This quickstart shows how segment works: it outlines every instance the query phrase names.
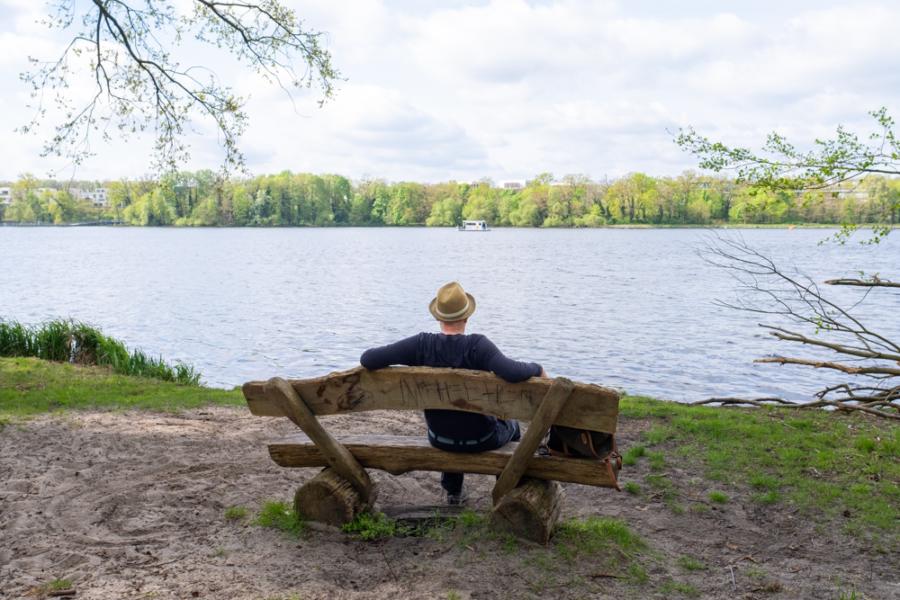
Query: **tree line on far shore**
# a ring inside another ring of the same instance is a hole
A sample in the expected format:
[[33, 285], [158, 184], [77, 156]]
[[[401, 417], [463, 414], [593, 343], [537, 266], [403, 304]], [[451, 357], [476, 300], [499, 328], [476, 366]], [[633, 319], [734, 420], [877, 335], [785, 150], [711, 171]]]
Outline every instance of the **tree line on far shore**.
[[[595, 227], [620, 224], [672, 225], [832, 223], [896, 223], [900, 217], [900, 179], [872, 176], [831, 187], [795, 193], [740, 184], [731, 179], [686, 172], [676, 177], [655, 177], [636, 172], [615, 180], [599, 182], [571, 174], [560, 179], [544, 173], [516, 188], [499, 187], [488, 179], [472, 183], [449, 182], [430, 184], [368, 180], [355, 183], [343, 176], [285, 172], [242, 179], [223, 179], [211, 170], [173, 174], [158, 180], [127, 180], [100, 182], [66, 182], [42, 181], [27, 175], [12, 183], [10, 203], [0, 205], [0, 221], [19, 223], [55, 223], [114, 221], [141, 226], [347, 226], [409, 225], [452, 226], [463, 220], [484, 220], [493, 226], [542, 227]], [[71, 188], [104, 187], [108, 193], [106, 206], [96, 206], [71, 192]]]

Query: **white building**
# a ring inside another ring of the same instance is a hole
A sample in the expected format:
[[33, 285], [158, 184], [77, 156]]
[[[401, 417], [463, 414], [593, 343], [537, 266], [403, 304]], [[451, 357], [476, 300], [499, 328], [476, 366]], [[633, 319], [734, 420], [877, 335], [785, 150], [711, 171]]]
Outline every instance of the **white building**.
[[11, 204], [12, 198], [12, 187], [0, 187], [0, 204], [7, 205]]
[[73, 196], [81, 199], [90, 201], [94, 207], [100, 208], [108, 206], [108, 188], [97, 187], [99, 188], [85, 190], [81, 189], [73, 190]]

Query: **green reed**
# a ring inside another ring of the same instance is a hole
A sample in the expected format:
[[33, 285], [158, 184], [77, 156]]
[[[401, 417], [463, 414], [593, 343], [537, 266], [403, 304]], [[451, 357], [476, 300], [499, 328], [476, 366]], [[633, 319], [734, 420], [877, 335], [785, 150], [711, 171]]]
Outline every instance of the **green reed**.
[[148, 377], [189, 385], [199, 385], [200, 374], [192, 366], [179, 363], [170, 366], [161, 357], [154, 358], [139, 350], [129, 351], [121, 341], [106, 336], [99, 330], [83, 323], [70, 320], [53, 320], [31, 327], [12, 321], [0, 321], [0, 356], [13, 357], [35, 357], [46, 360], [88, 365], [108, 365], [113, 371], [121, 374]]

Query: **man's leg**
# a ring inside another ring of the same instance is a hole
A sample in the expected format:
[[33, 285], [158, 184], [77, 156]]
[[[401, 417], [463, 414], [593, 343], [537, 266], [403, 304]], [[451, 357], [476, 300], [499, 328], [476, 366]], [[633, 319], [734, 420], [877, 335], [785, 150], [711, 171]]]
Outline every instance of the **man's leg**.
[[464, 474], [462, 473], [448, 473], [446, 472], [441, 474], [441, 487], [447, 492], [448, 496], [459, 496], [463, 488]]
[[512, 441], [519, 441], [521, 438], [521, 433], [520, 426], [517, 420], [509, 420], [497, 419], [496, 428], [496, 444], [495, 448], [499, 448]]

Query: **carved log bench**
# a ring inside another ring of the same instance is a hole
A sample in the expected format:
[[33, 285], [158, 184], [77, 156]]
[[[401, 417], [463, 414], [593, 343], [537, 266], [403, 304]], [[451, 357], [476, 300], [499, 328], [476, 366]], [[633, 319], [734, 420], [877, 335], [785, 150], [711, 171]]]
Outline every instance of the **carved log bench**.
[[[394, 367], [371, 372], [361, 367], [317, 378], [287, 381], [280, 378], [245, 383], [242, 389], [252, 415], [289, 418], [305, 432], [269, 443], [269, 453], [276, 463], [285, 467], [327, 467], [298, 490], [294, 498], [296, 511], [307, 519], [334, 524], [345, 523], [375, 504], [376, 490], [365, 469], [379, 469], [395, 474], [419, 470], [498, 475], [493, 494], [492, 523], [523, 537], [546, 543], [558, 519], [561, 491], [558, 481], [618, 489], [617, 476], [619, 465], [614, 455], [604, 461], [534, 454], [552, 424], [615, 434], [620, 396], [613, 390], [560, 378], [553, 379], [533, 378], [521, 383], [508, 383], [487, 372], [419, 367]], [[472, 454], [446, 452], [429, 446], [424, 431], [421, 436], [371, 435], [332, 436], [321, 425], [316, 416], [379, 410], [412, 410], [451, 409], [485, 413], [530, 422], [520, 441], [496, 450]]]

